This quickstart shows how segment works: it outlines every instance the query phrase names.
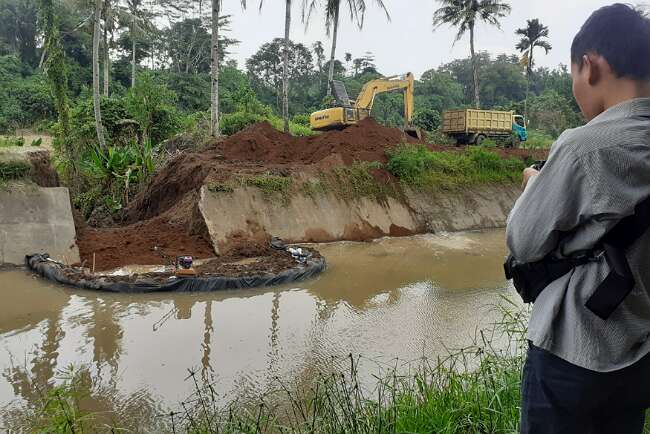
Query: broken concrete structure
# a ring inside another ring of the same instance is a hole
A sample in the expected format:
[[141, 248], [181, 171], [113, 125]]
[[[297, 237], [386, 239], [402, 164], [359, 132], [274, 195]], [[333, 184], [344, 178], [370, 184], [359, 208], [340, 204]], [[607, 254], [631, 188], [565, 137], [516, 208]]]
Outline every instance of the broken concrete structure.
[[0, 189], [0, 264], [23, 265], [27, 254], [47, 253], [55, 260], [70, 264], [79, 261], [79, 254], [76, 244], [76, 235], [68, 189], [63, 187], [56, 187], [58, 181], [55, 173], [49, 164], [49, 151], [38, 148], [18, 147], [20, 148], [4, 148], [0, 154], [0, 163], [8, 163], [23, 162], [31, 166], [30, 171], [18, 180], [3, 180]]
[[75, 240], [75, 229], [69, 197], [68, 189], [61, 187], [46, 188], [31, 186], [14, 187], [9, 190], [0, 191], [0, 264], [24, 265], [25, 255], [36, 253], [48, 253], [53, 259], [69, 264], [79, 262], [79, 254]]

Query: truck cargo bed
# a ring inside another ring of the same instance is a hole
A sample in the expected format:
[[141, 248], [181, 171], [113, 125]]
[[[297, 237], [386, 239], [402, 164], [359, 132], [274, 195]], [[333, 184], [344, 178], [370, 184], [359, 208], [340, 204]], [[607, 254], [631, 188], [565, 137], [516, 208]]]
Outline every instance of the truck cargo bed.
[[451, 110], [443, 112], [443, 126], [442, 131], [447, 134], [464, 133], [483, 133], [488, 135], [493, 134], [508, 134], [512, 131], [513, 119], [513, 112], [468, 109], [462, 110]]

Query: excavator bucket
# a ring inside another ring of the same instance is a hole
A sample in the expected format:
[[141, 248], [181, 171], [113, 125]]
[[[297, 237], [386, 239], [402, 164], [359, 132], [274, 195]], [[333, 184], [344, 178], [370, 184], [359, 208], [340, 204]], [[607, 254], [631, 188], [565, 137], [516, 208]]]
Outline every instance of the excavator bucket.
[[409, 127], [411, 128], [405, 128], [404, 131], [407, 135], [416, 139], [421, 140], [423, 139], [423, 135], [421, 129], [419, 128]]

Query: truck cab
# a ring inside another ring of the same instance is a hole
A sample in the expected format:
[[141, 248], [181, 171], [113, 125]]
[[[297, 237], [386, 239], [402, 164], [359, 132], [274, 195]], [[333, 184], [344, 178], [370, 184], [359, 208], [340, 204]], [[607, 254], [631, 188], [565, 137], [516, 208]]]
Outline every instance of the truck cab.
[[514, 115], [513, 118], [512, 132], [520, 142], [526, 141], [528, 136], [527, 132], [526, 123], [524, 116], [520, 115]]

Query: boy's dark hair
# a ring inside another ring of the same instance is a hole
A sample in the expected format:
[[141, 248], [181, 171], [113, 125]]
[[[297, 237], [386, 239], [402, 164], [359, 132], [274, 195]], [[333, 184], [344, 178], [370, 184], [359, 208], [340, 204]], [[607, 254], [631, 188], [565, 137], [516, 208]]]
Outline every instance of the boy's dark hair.
[[597, 10], [589, 17], [573, 40], [571, 51], [571, 59], [573, 63], [581, 67], [583, 56], [590, 52], [603, 56], [618, 77], [625, 77], [642, 80], [650, 79], [650, 20], [639, 11], [627, 5], [617, 3]]

